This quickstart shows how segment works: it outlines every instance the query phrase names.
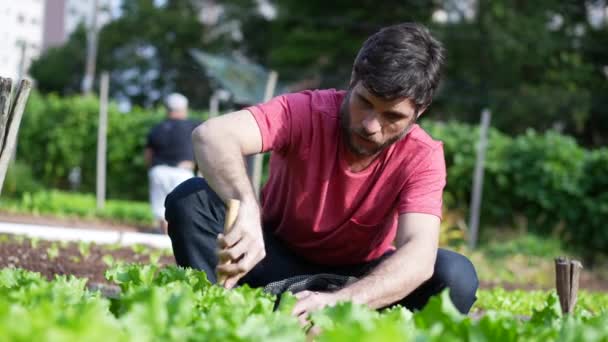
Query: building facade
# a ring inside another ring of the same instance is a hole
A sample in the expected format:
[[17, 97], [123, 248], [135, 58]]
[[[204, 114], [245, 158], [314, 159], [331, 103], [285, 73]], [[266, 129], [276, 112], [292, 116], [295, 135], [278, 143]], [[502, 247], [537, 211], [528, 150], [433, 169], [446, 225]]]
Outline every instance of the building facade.
[[40, 55], [42, 49], [45, 0], [0, 0], [0, 75], [4, 77], [10, 77], [16, 80], [26, 73], [32, 60]]
[[111, 19], [110, 0], [0, 0], [0, 76], [18, 79], [26, 74], [32, 61], [48, 48], [61, 45], [66, 42], [72, 32], [77, 28], [80, 23], [90, 26], [93, 20], [95, 2], [98, 6], [97, 17], [97, 27], [101, 27]]

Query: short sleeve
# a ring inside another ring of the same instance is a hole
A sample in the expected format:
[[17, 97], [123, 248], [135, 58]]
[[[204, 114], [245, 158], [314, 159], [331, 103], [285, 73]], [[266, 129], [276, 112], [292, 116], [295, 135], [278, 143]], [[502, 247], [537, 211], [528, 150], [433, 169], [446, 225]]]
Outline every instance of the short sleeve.
[[262, 138], [262, 152], [273, 151], [279, 152], [288, 150], [291, 146], [298, 143], [298, 139], [303, 136], [303, 133], [310, 129], [311, 105], [310, 95], [304, 93], [293, 93], [276, 97], [268, 102], [245, 108], [247, 110], [252, 113], [259, 127]]
[[433, 149], [427, 158], [420, 163], [420, 165], [409, 178], [400, 194], [398, 210], [399, 214], [412, 213], [422, 213], [431, 214], [441, 218], [442, 216], [442, 200], [443, 192], [446, 182], [446, 170], [443, 146], [440, 142], [437, 147]]

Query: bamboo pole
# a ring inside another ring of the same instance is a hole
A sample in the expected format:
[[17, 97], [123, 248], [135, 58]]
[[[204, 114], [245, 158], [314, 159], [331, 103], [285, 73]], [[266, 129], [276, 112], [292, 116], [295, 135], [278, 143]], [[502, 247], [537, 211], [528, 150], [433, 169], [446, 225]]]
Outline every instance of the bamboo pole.
[[[20, 83], [15, 97], [8, 111], [8, 115], [2, 115], [2, 121], [4, 124], [2, 136], [2, 145], [0, 153], [0, 194], [15, 145], [17, 140], [18, 132], [21, 121], [29, 95], [31, 88], [31, 82], [24, 78]], [[2, 92], [1, 98], [5, 100], [2, 110], [3, 114], [6, 110], [7, 98], [7, 96], [11, 96], [4, 93], [7, 87], [7, 79], [2, 79], [0, 88]], [[8, 80], [8, 88], [10, 93], [10, 80]], [[6, 118], [6, 122], [4, 123], [5, 118]]]

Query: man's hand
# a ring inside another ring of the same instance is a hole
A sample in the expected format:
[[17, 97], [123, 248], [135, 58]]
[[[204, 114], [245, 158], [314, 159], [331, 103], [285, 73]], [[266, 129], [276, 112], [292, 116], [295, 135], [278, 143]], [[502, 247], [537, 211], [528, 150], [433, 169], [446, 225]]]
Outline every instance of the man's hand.
[[219, 261], [216, 271], [218, 275], [218, 279], [224, 278], [223, 286], [229, 289], [234, 287], [241, 278], [246, 274], [265, 257], [265, 248], [259, 214], [259, 210], [255, 202], [242, 202], [240, 207], [238, 216], [232, 229], [226, 234], [218, 234], [218, 255]]
[[301, 325], [308, 325], [308, 315], [313, 312], [321, 309], [327, 306], [334, 306], [338, 301], [345, 300], [339, 297], [334, 293], [305, 291], [303, 291], [295, 294], [297, 301], [292, 312], [293, 316], [297, 317]]

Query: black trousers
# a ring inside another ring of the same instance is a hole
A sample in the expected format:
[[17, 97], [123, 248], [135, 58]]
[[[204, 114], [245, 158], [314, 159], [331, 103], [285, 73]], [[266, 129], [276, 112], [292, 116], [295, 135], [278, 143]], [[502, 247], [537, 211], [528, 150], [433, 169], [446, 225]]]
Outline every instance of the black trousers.
[[[223, 201], [209, 186], [204, 179], [196, 177], [183, 182], [167, 196], [165, 203], [165, 216], [168, 222], [168, 230], [177, 264], [183, 267], [190, 267], [204, 271], [211, 282], [216, 283], [215, 268], [218, 262], [216, 254], [217, 244], [217, 235], [223, 231], [225, 208]], [[478, 287], [478, 279], [473, 265], [465, 256], [443, 249], [439, 249], [432, 278], [427, 281], [398, 303], [412, 310], [421, 309], [431, 297], [449, 287], [451, 299], [460, 312], [467, 313], [476, 299], [476, 291]], [[251, 270], [240, 282], [255, 287], [262, 287], [269, 283], [300, 275], [328, 273], [361, 277], [390, 255], [389, 253], [374, 261], [361, 264], [336, 267], [311, 263], [287, 249], [272, 233], [264, 232], [266, 257]]]

